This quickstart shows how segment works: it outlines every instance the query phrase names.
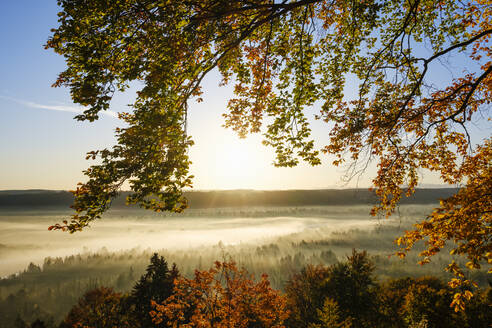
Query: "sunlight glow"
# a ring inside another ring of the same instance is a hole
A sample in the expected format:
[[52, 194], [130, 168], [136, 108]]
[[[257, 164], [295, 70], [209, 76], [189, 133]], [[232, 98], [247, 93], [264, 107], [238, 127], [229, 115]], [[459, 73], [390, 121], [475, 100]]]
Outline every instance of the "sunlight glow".
[[219, 143], [215, 149], [215, 162], [214, 173], [217, 179], [218, 184], [227, 189], [244, 188], [253, 188], [256, 180], [258, 182], [258, 175], [262, 175], [262, 167], [266, 164], [260, 150], [261, 145], [256, 146], [252, 143], [245, 139], [240, 139], [236, 137], [224, 139], [222, 143]]

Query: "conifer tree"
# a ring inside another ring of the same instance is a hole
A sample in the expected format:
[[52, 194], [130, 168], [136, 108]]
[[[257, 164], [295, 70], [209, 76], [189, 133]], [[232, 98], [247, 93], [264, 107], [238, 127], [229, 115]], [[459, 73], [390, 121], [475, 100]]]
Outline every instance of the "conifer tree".
[[150, 263], [145, 272], [140, 278], [133, 288], [130, 298], [130, 303], [133, 307], [133, 314], [141, 328], [154, 327], [167, 327], [166, 321], [155, 326], [149, 313], [152, 309], [151, 305], [151, 301], [160, 303], [164, 302], [167, 298], [173, 294], [174, 280], [179, 276], [179, 272], [175, 264], [169, 269], [167, 261], [156, 253], [154, 253], [150, 260]]

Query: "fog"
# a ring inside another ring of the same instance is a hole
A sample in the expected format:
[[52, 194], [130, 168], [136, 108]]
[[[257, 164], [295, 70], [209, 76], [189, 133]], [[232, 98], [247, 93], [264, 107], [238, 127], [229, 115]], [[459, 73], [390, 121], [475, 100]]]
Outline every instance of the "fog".
[[4, 276], [24, 270], [30, 262], [41, 265], [45, 257], [60, 257], [87, 252], [116, 251], [138, 248], [142, 249], [175, 251], [187, 249], [195, 249], [220, 243], [226, 246], [243, 244], [258, 245], [270, 243], [280, 237], [295, 239], [317, 239], [328, 236], [330, 232], [345, 231], [352, 229], [370, 230], [379, 225], [379, 221], [369, 216], [369, 206], [342, 207], [338, 206], [324, 206], [303, 208], [233, 208], [195, 211], [191, 210], [183, 215], [160, 215], [148, 212], [131, 210], [125, 211], [114, 211], [81, 232], [71, 234], [59, 231], [47, 231], [48, 226], [67, 218], [67, 213], [1, 213], [0, 218], [0, 276]]
[[[397, 250], [394, 240], [415, 223], [422, 220], [434, 205], [404, 205], [399, 208], [399, 214], [390, 219], [379, 220], [369, 216], [370, 206], [356, 205], [352, 206], [248, 207], [205, 209], [191, 209], [182, 214], [159, 214], [131, 209], [114, 209], [82, 232], [71, 234], [59, 231], [47, 231], [49, 226], [69, 217], [70, 212], [23, 211], [0, 212], [0, 277], [0, 299], [3, 303], [4, 317], [12, 313], [11, 301], [16, 299], [16, 309], [32, 309], [21, 315], [31, 321], [39, 316], [39, 308], [53, 316], [55, 322], [60, 321], [85, 292], [100, 286], [107, 286], [124, 293], [131, 291], [148, 266], [152, 253], [157, 252], [170, 264], [175, 263], [181, 275], [192, 278], [196, 269], [205, 270], [210, 268], [215, 261], [234, 261], [256, 278], [266, 274], [273, 288], [282, 291], [291, 277], [308, 265], [331, 265], [347, 259], [354, 249], [367, 251], [373, 264], [378, 281], [406, 277], [434, 276], [447, 280], [451, 277], [443, 269], [453, 260], [463, 263], [449, 252], [449, 246], [424, 266], [417, 265], [423, 244], [419, 245], [403, 259], [393, 256]], [[485, 268], [467, 274], [482, 287], [488, 286], [490, 279]]]

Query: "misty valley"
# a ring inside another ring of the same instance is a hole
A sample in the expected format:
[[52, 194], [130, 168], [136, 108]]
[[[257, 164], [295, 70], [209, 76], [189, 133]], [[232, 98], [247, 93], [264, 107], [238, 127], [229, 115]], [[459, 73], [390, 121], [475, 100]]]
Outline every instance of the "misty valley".
[[[215, 261], [233, 261], [257, 278], [266, 273], [273, 288], [283, 292], [290, 279], [308, 266], [328, 266], [345, 262], [353, 251], [367, 251], [369, 259], [375, 266], [374, 277], [380, 283], [399, 278], [433, 276], [446, 281], [452, 277], [442, 270], [453, 259], [449, 252], [442, 252], [429, 263], [423, 266], [418, 265], [418, 247], [403, 260], [394, 255], [398, 248], [394, 240], [431, 211], [434, 205], [413, 203], [400, 206], [398, 213], [389, 219], [371, 217], [369, 213], [371, 205], [355, 201], [352, 205], [259, 206], [252, 201], [250, 206], [240, 206], [191, 208], [182, 214], [164, 214], [117, 206], [104, 218], [83, 231], [72, 234], [47, 230], [49, 226], [66, 218], [69, 213], [60, 207], [41, 207], [33, 206], [25, 208], [3, 207], [0, 213], [0, 276], [0, 328], [42, 319], [46, 326], [57, 326], [84, 293], [100, 286], [111, 287], [117, 292], [130, 292], [138, 278], [145, 272], [152, 254], [159, 253], [170, 265], [174, 262], [182, 275], [191, 279], [196, 269], [203, 270], [210, 268]], [[482, 289], [489, 285], [490, 278], [484, 269], [469, 273]]]

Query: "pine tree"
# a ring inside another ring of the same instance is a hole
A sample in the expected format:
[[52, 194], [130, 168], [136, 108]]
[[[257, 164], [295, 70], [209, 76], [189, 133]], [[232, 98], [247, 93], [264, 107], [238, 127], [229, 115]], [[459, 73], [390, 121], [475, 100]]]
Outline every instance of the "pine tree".
[[154, 253], [150, 260], [151, 264], [147, 267], [146, 271], [135, 285], [130, 296], [130, 302], [133, 307], [133, 312], [137, 321], [141, 323], [141, 328], [150, 327], [167, 327], [166, 321], [157, 325], [153, 323], [149, 313], [152, 309], [151, 305], [151, 301], [161, 303], [173, 294], [174, 281], [180, 274], [175, 264], [174, 263], [170, 271], [169, 269], [167, 261], [156, 253]]

